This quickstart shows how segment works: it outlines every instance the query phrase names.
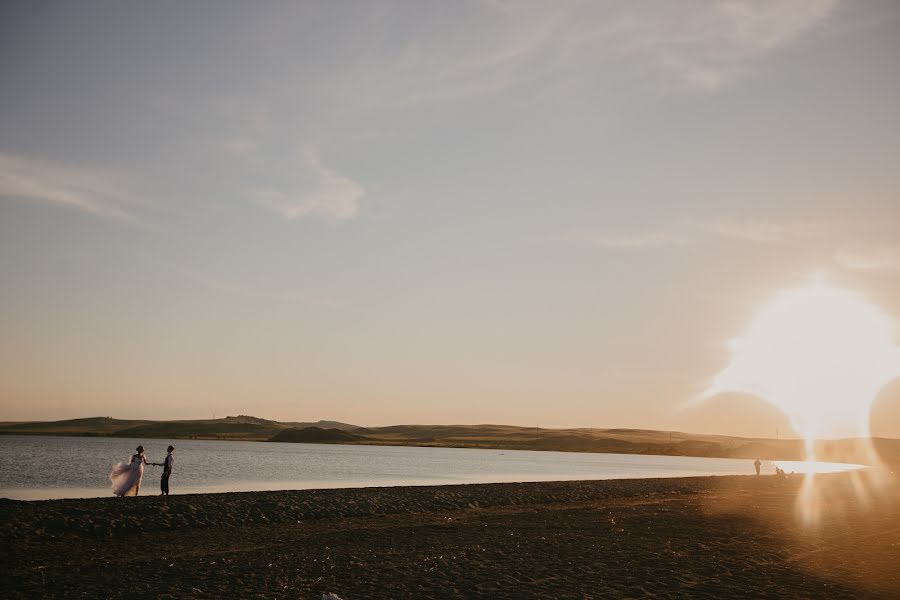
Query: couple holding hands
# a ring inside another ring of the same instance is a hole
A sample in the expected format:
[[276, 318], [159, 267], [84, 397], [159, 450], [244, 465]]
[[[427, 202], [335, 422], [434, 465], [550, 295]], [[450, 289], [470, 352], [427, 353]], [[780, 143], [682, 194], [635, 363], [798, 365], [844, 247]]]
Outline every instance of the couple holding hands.
[[136, 453], [131, 458], [130, 463], [119, 463], [113, 466], [108, 478], [112, 485], [112, 490], [114, 494], [121, 497], [128, 496], [137, 496], [139, 492], [145, 465], [162, 466], [163, 470], [161, 481], [161, 495], [169, 495], [169, 479], [171, 475], [174, 463], [174, 447], [170, 445], [167, 449], [167, 455], [163, 463], [148, 462], [145, 457], [143, 446], [139, 445], [136, 449]]

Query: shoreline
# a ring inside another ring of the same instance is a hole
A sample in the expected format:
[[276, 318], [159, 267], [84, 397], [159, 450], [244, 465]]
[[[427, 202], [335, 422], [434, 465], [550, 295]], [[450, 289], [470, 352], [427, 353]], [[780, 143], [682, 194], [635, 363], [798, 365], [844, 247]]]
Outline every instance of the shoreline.
[[[733, 476], [252, 492], [41, 501], [0, 500], [0, 543], [5, 572], [0, 576], [0, 591], [4, 597], [282, 597], [318, 598], [333, 591], [345, 600], [365, 598], [576, 597], [670, 596], [699, 597], [782, 595], [794, 597], [896, 597], [900, 592], [896, 566], [900, 560], [900, 508], [895, 477], [863, 499], [855, 494], [865, 476], [842, 473], [815, 477], [829, 502], [818, 524], [806, 527], [797, 519], [796, 502], [803, 478], [779, 480], [772, 476]], [[131, 587], [122, 585], [134, 573]]]
[[[275, 477], [264, 479], [258, 471], [254, 480], [219, 475], [212, 478], [198, 478], [190, 473], [177, 478], [175, 490], [176, 495], [297, 491], [306, 490], [411, 487], [556, 482], [697, 478], [753, 475], [752, 463], [744, 459], [724, 458], [656, 456], [608, 453], [581, 454], [583, 461], [572, 461], [561, 453], [557, 453], [564, 462], [561, 467], [554, 462], [531, 462], [538, 451], [501, 451], [493, 470], [484, 468], [485, 461], [497, 460], [497, 451], [466, 449], [483, 453], [467, 459], [455, 468], [440, 467], [438, 459], [433, 468], [397, 469], [395, 457], [373, 471], [368, 454], [356, 457], [356, 466], [345, 470], [337, 476], [317, 472], [308, 474], [296, 471], [289, 473], [292, 478], [279, 478], [279, 473], [268, 473]], [[98, 499], [113, 497], [108, 483], [98, 483], [96, 476], [89, 480], [95, 485], [85, 486], [83, 479], [69, 477], [56, 486], [30, 487], [11, 485], [22, 478], [0, 476], [0, 499], [23, 501]], [[878, 468], [860, 464], [792, 461], [763, 461], [762, 469], [763, 474], [772, 474], [779, 467], [791, 476], [799, 477], [810, 472], [821, 474]], [[142, 496], [157, 494], [155, 477], [145, 475]], [[445, 459], [461, 449], [445, 449], [436, 457]], [[412, 460], [427, 465], [430, 454], [426, 453]], [[514, 467], [507, 467], [502, 461], [511, 460]], [[246, 475], [239, 470], [235, 474]]]
[[[197, 436], [160, 436], [126, 437], [113, 434], [82, 434], [39, 432], [12, 432], [0, 431], [0, 437], [40, 437], [67, 438], [80, 440], [93, 439], [130, 440], [143, 443], [147, 440], [213, 442], [225, 442], [343, 446], [450, 449], [465, 450], [486, 450], [536, 452], [549, 452], [579, 454], [601, 454], [608, 455], [701, 458], [710, 458], [736, 460], [753, 460], [757, 458], [769, 462], [802, 462], [806, 460], [800, 452], [788, 451], [783, 455], [769, 457], [757, 454], [699, 453], [659, 452], [660, 448], [649, 448], [624, 452], [622, 448], [604, 449], [563, 448], [549, 447], [531, 447], [527, 445], [498, 443], [494, 444], [461, 442], [457, 443], [378, 440], [354, 441], [308, 441], [298, 442], [264, 439], [246, 439], [229, 437]], [[882, 465], [854, 462], [860, 458], [855, 455], [818, 456], [814, 462], [841, 464], [869, 467], [877, 467], [896, 462], [883, 456]], [[872, 442], [876, 444], [883, 442], [896, 443], [900, 446], [900, 439], [884, 438], [872, 438]], [[784, 439], [780, 442], [801, 446], [803, 442], [799, 439]], [[857, 442], [861, 440], [818, 440], [818, 443]]]
[[[601, 477], [592, 479], [578, 478], [565, 479], [444, 482], [417, 480], [400, 483], [396, 482], [380, 483], [370, 481], [338, 482], [321, 481], [304, 483], [302, 487], [282, 487], [289, 482], [277, 481], [248, 481], [241, 485], [219, 485], [204, 487], [178, 486], [171, 497], [214, 495], [295, 492], [327, 490], [348, 490], [398, 488], [421, 488], [487, 485], [556, 483], [588, 483], [608, 481], [644, 481], [734, 477], [756, 477], [752, 472], [741, 474], [732, 473], [661, 476], [641, 476], [637, 475]], [[115, 497], [108, 486], [101, 488], [45, 488], [56, 494], [65, 494], [67, 490], [73, 490], [73, 496], [61, 495], [57, 497], [22, 497], [27, 495], [46, 493], [44, 488], [6, 488], [0, 491], [0, 501], [29, 502], [92, 500], [103, 500]], [[853, 465], [841, 463], [822, 463], [850, 467], [846, 469], [838, 469], [816, 472], [819, 475], [879, 469], [868, 465]], [[154, 480], [139, 497], [153, 497], [158, 495]], [[802, 478], [806, 473], [799, 471], [787, 473], [789, 478]], [[788, 461], [771, 461], [770, 466]], [[766, 472], [761, 477], [773, 477], [772, 473]], [[222, 489], [228, 487], [245, 489]], [[1, 494], [13, 492], [7, 496]]]
[[[332, 445], [391, 447], [415, 447], [569, 452], [578, 453], [611, 453], [653, 456], [690, 456], [704, 458], [723, 458], [781, 460], [804, 460], [804, 442], [800, 439], [772, 439], [634, 429], [543, 429], [496, 425], [447, 426], [409, 425], [341, 430], [315, 427], [292, 429], [283, 424], [264, 430], [184, 432], [182, 427], [195, 423], [220, 426], [227, 418], [212, 422], [153, 422], [152, 428], [95, 430], [70, 425], [65, 429], [55, 428], [59, 423], [23, 423], [0, 427], [0, 436], [34, 435], [85, 439], [184, 440], [229, 442], [310, 443]], [[824, 439], [815, 441], [817, 458], [827, 462], [868, 463], [871, 456], [869, 450], [873, 445], [884, 463], [900, 464], [900, 439], [876, 438], [867, 439]], [[247, 423], [240, 426], [260, 428], [259, 424]], [[104, 423], [103, 419], [77, 420]], [[285, 439], [274, 439], [290, 433]], [[177, 425], [181, 429], [165, 429]]]

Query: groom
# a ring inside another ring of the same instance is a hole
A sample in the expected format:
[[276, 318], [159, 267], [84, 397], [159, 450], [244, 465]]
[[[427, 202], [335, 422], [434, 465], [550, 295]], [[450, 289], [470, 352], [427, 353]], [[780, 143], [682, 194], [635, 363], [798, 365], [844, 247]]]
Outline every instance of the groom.
[[175, 447], [170, 445], [167, 449], [168, 454], [165, 459], [164, 463], [152, 463], [157, 466], [163, 466], [164, 468], [162, 475], [160, 484], [161, 488], [161, 495], [169, 496], [169, 479], [172, 472], [174, 461], [174, 454]]

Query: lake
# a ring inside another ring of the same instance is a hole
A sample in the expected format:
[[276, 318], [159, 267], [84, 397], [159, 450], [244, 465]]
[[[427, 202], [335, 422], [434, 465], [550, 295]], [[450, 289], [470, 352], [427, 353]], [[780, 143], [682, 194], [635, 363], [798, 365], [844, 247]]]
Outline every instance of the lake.
[[[172, 493], [195, 493], [353, 487], [668, 477], [753, 474], [751, 460], [689, 457], [475, 449], [369, 446], [226, 441], [72, 437], [0, 435], [0, 497], [27, 500], [111, 496], [107, 476], [113, 463], [128, 460], [137, 444], [143, 444], [149, 462], [162, 462], [169, 443], [176, 447], [176, 462], [171, 482]], [[158, 481], [162, 468], [147, 466], [141, 494], [159, 494]], [[855, 466], [817, 463], [811, 468], [819, 472], [842, 470]], [[809, 469], [804, 463], [778, 462], [787, 472]], [[763, 473], [774, 473], [774, 463], [763, 463]]]

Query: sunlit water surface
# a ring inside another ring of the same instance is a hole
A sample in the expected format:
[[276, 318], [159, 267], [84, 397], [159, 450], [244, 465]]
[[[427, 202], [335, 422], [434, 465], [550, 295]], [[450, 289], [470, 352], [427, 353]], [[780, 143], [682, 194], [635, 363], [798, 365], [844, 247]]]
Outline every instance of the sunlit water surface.
[[[171, 482], [172, 493], [194, 493], [383, 486], [670, 477], [753, 474], [751, 460], [689, 457], [472, 449], [364, 446], [221, 441], [29, 436], [0, 436], [0, 497], [31, 500], [111, 496], [107, 476], [113, 463], [127, 460], [137, 444], [144, 444], [148, 462], [162, 462], [168, 444], [176, 446], [176, 463]], [[158, 494], [159, 467], [146, 467], [141, 494]], [[787, 471], [805, 472], [811, 469], [809, 464], [779, 461], [778, 465]], [[814, 462], [812, 469], [820, 473], [856, 467]], [[774, 473], [775, 463], [763, 463], [763, 473]]]

